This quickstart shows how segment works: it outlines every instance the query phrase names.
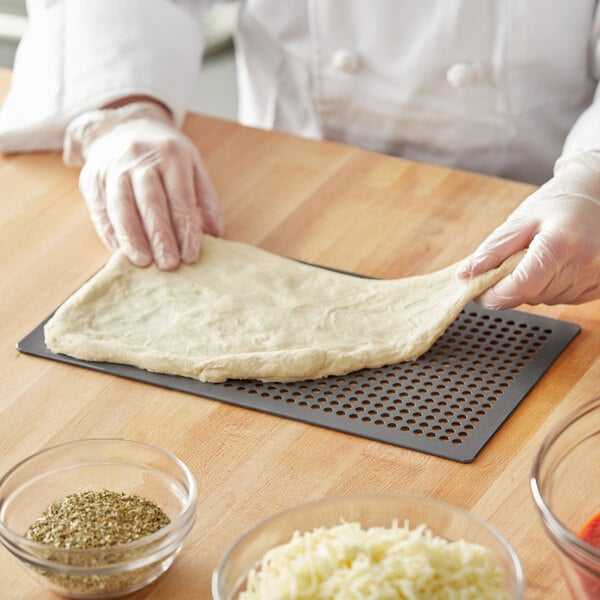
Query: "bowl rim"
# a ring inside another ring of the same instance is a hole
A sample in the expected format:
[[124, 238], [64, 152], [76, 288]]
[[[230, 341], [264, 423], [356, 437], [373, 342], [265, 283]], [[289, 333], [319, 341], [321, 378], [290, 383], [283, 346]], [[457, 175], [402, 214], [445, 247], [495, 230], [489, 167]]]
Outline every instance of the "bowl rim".
[[[134, 562], [128, 560], [117, 562], [102, 566], [84, 567], [42, 559], [38, 554], [50, 551], [56, 556], [92, 556], [102, 554], [108, 551], [123, 552], [146, 546], [152, 546], [152, 554], [157, 554], [166, 546], [172, 545], [174, 540], [181, 544], [192, 527], [195, 520], [197, 499], [197, 483], [191, 471], [184, 462], [172, 453], [155, 445], [125, 438], [86, 438], [66, 442], [46, 447], [26, 457], [15, 464], [0, 477], [0, 492], [4, 483], [25, 465], [40, 456], [66, 447], [92, 443], [97, 444], [123, 443], [148, 449], [157, 452], [172, 461], [183, 473], [188, 489], [184, 504], [181, 510], [168, 524], [154, 532], [127, 543], [99, 548], [64, 548], [29, 540], [6, 525], [0, 514], [0, 543], [19, 558], [39, 567], [47, 569], [80, 573], [99, 572], [111, 572], [124, 569], [123, 565], [130, 565]], [[137, 555], [138, 559], [144, 558], [145, 553]], [[155, 543], [162, 539], [163, 543]], [[0, 508], [2, 503], [0, 498]]]
[[600, 410], [600, 395], [579, 405], [559, 419], [546, 435], [536, 453], [530, 475], [530, 488], [536, 507], [542, 518], [542, 523], [570, 547], [575, 549], [584, 556], [588, 556], [595, 561], [600, 561], [600, 549], [593, 546], [580, 538], [564, 526], [560, 520], [555, 516], [546, 501], [539, 480], [540, 472], [544, 458], [555, 441], [570, 427], [593, 411]]
[[[384, 493], [358, 493], [356, 494], [328, 495], [315, 499], [304, 501], [279, 510], [264, 517], [248, 528], [230, 545], [215, 567], [212, 574], [212, 593], [214, 598], [220, 598], [218, 586], [220, 575], [236, 550], [246, 539], [270, 522], [290, 513], [303, 511], [308, 508], [322, 504], [352, 501], [374, 501], [378, 499], [393, 500], [408, 502], [410, 501], [432, 506], [453, 512], [466, 517], [489, 532], [500, 544], [507, 554], [514, 571], [515, 577], [517, 599], [522, 599], [525, 588], [525, 573], [519, 557], [515, 549], [505, 536], [494, 526], [484, 519], [461, 507], [438, 500], [419, 495]], [[440, 535], [434, 532], [434, 535]]]

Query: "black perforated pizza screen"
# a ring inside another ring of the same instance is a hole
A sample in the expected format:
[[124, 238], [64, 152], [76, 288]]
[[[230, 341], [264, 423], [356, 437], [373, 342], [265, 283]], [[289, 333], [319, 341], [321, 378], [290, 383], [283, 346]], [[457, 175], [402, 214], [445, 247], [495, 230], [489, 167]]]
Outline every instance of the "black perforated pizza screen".
[[487, 311], [471, 303], [430, 350], [418, 360], [377, 369], [367, 369], [344, 376], [284, 384], [266, 383], [250, 380], [208, 384], [187, 378], [156, 374], [125, 365], [81, 361], [49, 352], [43, 341], [43, 323], [17, 345], [23, 352], [221, 401], [462, 462], [471, 462], [486, 443], [579, 331], [578, 325], [516, 311]]
[[429, 352], [416, 361], [377, 369], [367, 369], [344, 376], [296, 383], [276, 384], [247, 381], [221, 383], [234, 400], [244, 398], [244, 405], [263, 410], [267, 402], [271, 412], [366, 437], [464, 462], [471, 461], [579, 330], [575, 325], [513, 311], [490, 312], [471, 304], [448, 329]]

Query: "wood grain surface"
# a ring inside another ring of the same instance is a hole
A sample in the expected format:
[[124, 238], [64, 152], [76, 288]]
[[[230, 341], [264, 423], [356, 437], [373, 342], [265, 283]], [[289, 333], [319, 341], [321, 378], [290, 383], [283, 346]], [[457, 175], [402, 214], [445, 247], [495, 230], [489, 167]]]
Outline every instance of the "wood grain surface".
[[[261, 518], [296, 503], [328, 495], [377, 492], [421, 495], [461, 506], [496, 526], [513, 544], [525, 567], [528, 600], [562, 599], [567, 597], [552, 546], [541, 527], [528, 487], [533, 455], [553, 424], [574, 407], [598, 394], [600, 373], [600, 302], [580, 306], [526, 307], [522, 310], [578, 323], [583, 330], [471, 464], [462, 464], [262, 413], [20, 354], [14, 345], [107, 261], [108, 253], [95, 234], [77, 185], [78, 172], [63, 165], [58, 153], [0, 156], [0, 473], [39, 449], [63, 442], [92, 437], [120, 437], [151, 443], [173, 452], [193, 470], [199, 489], [197, 521], [186, 546], [171, 569], [152, 586], [130, 597], [141, 599], [209, 599], [211, 574], [221, 556], [242, 532]], [[280, 133], [257, 130], [198, 115], [189, 115], [184, 128], [202, 152], [226, 212], [228, 238], [247, 242], [286, 256], [372, 276], [392, 278], [434, 271], [466, 256], [534, 188], [524, 184], [394, 158], [333, 143], [310, 141]], [[40, 588], [5, 549], [0, 548], [0, 598], [48, 600], [54, 596]], [[0, 70], [0, 94], [7, 91], [10, 73]]]

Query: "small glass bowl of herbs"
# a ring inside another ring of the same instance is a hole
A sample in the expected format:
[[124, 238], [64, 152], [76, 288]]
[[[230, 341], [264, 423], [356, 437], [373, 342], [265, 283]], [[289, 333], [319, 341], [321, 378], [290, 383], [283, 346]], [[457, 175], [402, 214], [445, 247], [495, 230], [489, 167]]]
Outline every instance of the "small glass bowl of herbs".
[[26, 566], [27, 570], [37, 581], [57, 594], [72, 598], [117, 598], [141, 589], [155, 580], [168, 569], [179, 552], [194, 523], [198, 488], [191, 472], [178, 458], [159, 448], [139, 442], [117, 439], [93, 439], [71, 442], [43, 450], [18, 463], [0, 479], [0, 542]]

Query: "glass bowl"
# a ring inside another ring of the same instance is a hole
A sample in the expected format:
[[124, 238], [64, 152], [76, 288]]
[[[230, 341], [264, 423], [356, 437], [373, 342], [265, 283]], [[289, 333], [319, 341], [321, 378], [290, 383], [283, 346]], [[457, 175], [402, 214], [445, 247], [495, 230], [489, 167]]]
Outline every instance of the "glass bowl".
[[451, 541], [462, 540], [482, 545], [489, 550], [491, 558], [503, 571], [505, 585], [509, 600], [519, 600], [523, 598], [524, 588], [524, 578], [519, 559], [510, 544], [493, 527], [471, 514], [459, 508], [433, 500], [411, 496], [374, 494], [349, 496], [328, 497], [289, 508], [265, 519], [242, 535], [225, 554], [213, 572], [212, 583], [213, 600], [235, 600], [244, 588], [249, 571], [259, 566], [261, 558], [271, 548], [289, 542], [295, 530], [302, 533], [321, 527], [332, 527], [344, 522], [359, 522], [363, 528], [376, 527], [390, 527], [395, 519], [401, 527], [407, 519], [411, 530], [423, 523], [436, 535]]
[[588, 520], [600, 514], [600, 397], [580, 406], [556, 424], [543, 441], [534, 460], [531, 478], [532, 494], [544, 527], [557, 552], [565, 579], [573, 597], [579, 600], [597, 600], [600, 596], [600, 549], [580, 539], [579, 534]]
[[[92, 439], [67, 443], [43, 450], [18, 463], [0, 479], [0, 541], [26, 568], [27, 572], [45, 587], [60, 595], [72, 598], [118, 598], [148, 585], [168, 569], [179, 552], [194, 523], [196, 510], [197, 490], [193, 475], [179, 459], [164, 450], [142, 443], [118, 439]], [[103, 490], [134, 494], [150, 500], [162, 509], [170, 519], [170, 523], [155, 532], [128, 543], [101, 548], [85, 549], [60, 548], [26, 539], [23, 535], [31, 524], [53, 503], [77, 492]]]

